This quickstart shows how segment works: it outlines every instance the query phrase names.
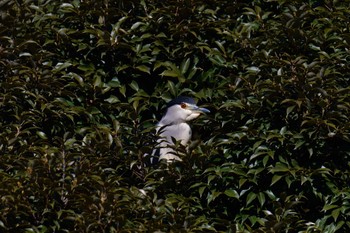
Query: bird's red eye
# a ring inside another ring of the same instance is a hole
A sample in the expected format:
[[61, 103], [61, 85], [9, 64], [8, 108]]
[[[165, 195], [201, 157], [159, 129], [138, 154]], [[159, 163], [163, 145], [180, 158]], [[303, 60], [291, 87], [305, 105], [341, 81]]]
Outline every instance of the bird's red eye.
[[184, 103], [181, 103], [180, 107], [181, 105], [181, 108], [186, 108], [188, 106]]

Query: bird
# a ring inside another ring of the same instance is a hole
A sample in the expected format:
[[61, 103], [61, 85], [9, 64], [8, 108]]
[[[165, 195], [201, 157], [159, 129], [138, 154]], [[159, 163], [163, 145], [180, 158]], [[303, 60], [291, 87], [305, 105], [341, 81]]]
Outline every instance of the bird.
[[157, 141], [157, 147], [153, 150], [151, 158], [151, 164], [156, 164], [160, 160], [164, 160], [167, 162], [182, 161], [174, 149], [175, 142], [179, 142], [186, 147], [192, 135], [192, 131], [190, 126], [188, 122], [194, 119], [199, 117], [202, 113], [211, 113], [208, 109], [197, 106], [195, 101], [193, 98], [185, 96], [178, 96], [167, 104], [165, 113], [161, 119], [156, 126], [156, 130], [159, 137]]

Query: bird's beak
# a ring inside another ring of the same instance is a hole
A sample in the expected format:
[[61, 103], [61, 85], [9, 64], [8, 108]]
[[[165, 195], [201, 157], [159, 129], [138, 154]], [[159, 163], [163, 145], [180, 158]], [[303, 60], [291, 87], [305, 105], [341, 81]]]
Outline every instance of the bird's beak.
[[201, 113], [210, 113], [210, 111], [208, 109], [199, 107], [195, 105], [189, 105], [188, 108], [194, 112]]

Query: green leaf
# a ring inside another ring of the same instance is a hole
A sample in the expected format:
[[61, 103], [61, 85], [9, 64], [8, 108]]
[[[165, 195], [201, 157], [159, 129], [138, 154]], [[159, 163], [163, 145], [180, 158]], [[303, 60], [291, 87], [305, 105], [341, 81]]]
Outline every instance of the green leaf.
[[177, 96], [177, 91], [178, 91], [176, 87], [172, 81], [168, 80], [167, 85], [169, 88], [169, 90], [172, 95], [173, 96]]
[[337, 221], [338, 218], [341, 210], [341, 208], [338, 208], [334, 209], [331, 213], [332, 218], [333, 216], [334, 221]]
[[126, 87], [127, 86], [124, 85], [120, 86], [119, 90], [121, 94], [125, 97], [126, 97]]
[[198, 189], [199, 195], [201, 198], [206, 188], [206, 186], [203, 186]]
[[189, 67], [191, 61], [190, 58], [188, 58], [182, 62], [180, 67], [180, 71], [182, 75], [183, 74], [184, 75], [187, 71]]
[[133, 30], [137, 29], [139, 26], [144, 25], [146, 24], [142, 22], [137, 22], [133, 24], [130, 29]]
[[19, 56], [20, 57], [30, 57], [33, 55], [27, 52], [22, 52], [24, 53], [20, 53]]
[[242, 187], [247, 181], [247, 179], [245, 178], [241, 178], [239, 181], [239, 187]]
[[331, 210], [332, 209], [340, 207], [337, 205], [332, 205], [326, 204], [323, 208], [322, 210], [325, 211]]
[[159, 75], [173, 77], [177, 77], [181, 76], [178, 72], [171, 70], [166, 70], [164, 71]]
[[250, 192], [247, 196], [246, 201], [246, 205], [248, 205], [253, 201], [255, 200], [257, 196], [254, 192]]
[[65, 146], [65, 147], [69, 148], [73, 146], [72, 145], [76, 142], [76, 139], [75, 138], [71, 138], [67, 140], [66, 140], [64, 144]]
[[102, 87], [102, 81], [100, 76], [98, 75], [96, 75], [94, 80], [93, 85], [95, 87]]
[[105, 99], [105, 101], [111, 104], [117, 103], [120, 102], [119, 98], [113, 95], [112, 94], [109, 98]]
[[71, 64], [73, 63], [67, 62], [63, 62], [65, 63], [57, 63], [55, 67], [54, 66], [54, 71], [58, 72], [59, 71], [63, 70], [73, 65]]
[[263, 192], [259, 192], [257, 196], [260, 204], [262, 207], [265, 203], [266, 199], [265, 198], [265, 194]]
[[279, 172], [287, 172], [291, 169], [289, 167], [282, 163], [278, 162], [274, 167], [270, 168], [270, 172], [274, 173]]
[[280, 180], [283, 176], [278, 175], [274, 175], [272, 178], [271, 182], [271, 186]]
[[239, 195], [237, 191], [236, 190], [228, 189], [226, 190], [225, 190], [224, 194], [228, 196], [229, 197], [230, 197], [234, 198], [239, 199]]
[[213, 201], [220, 195], [221, 195], [221, 192], [215, 191], [215, 190], [213, 191], [208, 195], [207, 202], [209, 204]]
[[219, 41], [215, 41], [216, 45], [219, 47], [223, 54], [224, 53], [225, 54], [226, 53], [225, 48], [221, 42]]
[[136, 66], [136, 70], [137, 68], [138, 70], [143, 72], [146, 73], [150, 74], [150, 67], [148, 67], [144, 65], [139, 65], [141, 66]]
[[209, 175], [207, 179], [207, 184], [210, 185], [210, 182], [216, 178], [216, 175]]
[[299, 140], [295, 145], [294, 150], [298, 149], [299, 148], [306, 143], [305, 142], [304, 140]]
[[36, 134], [42, 139], [47, 139], [47, 137], [45, 133], [41, 131], [37, 131]]
[[81, 87], [85, 86], [84, 85], [84, 79], [79, 75], [75, 73], [71, 72], [70, 71], [67, 75], [68, 77], [72, 77], [78, 82]]
[[136, 81], [132, 81], [129, 86], [134, 90], [137, 92], [139, 91], [139, 86], [137, 82]]

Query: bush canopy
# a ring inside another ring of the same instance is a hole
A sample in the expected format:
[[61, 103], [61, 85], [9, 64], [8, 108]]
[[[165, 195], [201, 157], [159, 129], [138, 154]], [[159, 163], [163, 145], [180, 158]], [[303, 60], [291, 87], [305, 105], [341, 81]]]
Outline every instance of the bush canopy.
[[[350, 89], [349, 85], [350, 69], [350, 14], [349, 1], [325, 0], [292, 1], [280, 0], [229, 1], [225, 0], [70, 0], [1, 0], [0, 8], [0, 232], [295, 232], [350, 232]], [[195, 146], [185, 152], [182, 162], [152, 167], [144, 166], [144, 154], [151, 152], [155, 144], [154, 127], [168, 101], [179, 95], [193, 96], [203, 106], [210, 109], [211, 113], [193, 122]]]

